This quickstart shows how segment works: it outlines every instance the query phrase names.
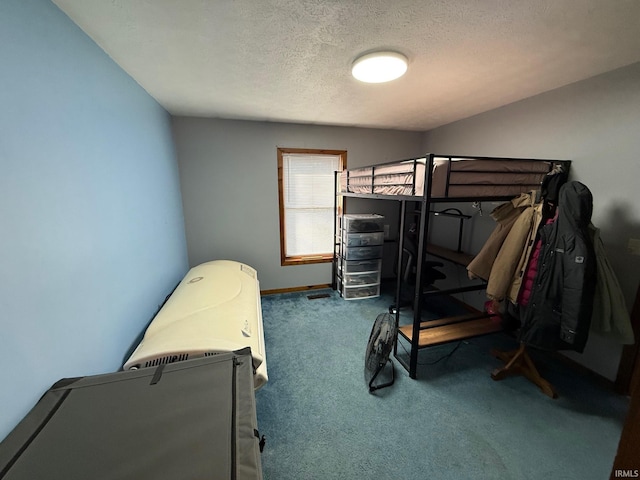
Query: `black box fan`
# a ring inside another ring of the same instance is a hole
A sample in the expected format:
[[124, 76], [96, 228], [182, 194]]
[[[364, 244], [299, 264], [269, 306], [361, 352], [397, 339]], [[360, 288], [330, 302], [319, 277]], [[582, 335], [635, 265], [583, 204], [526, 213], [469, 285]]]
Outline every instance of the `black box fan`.
[[[397, 331], [394, 316], [388, 313], [384, 313], [377, 316], [370, 335], [365, 356], [365, 367], [364, 374], [370, 393], [382, 388], [390, 386], [394, 383], [395, 371], [393, 363], [389, 357], [394, 345], [396, 339]], [[387, 379], [375, 383], [379, 376]], [[390, 368], [385, 369], [388, 364]]]

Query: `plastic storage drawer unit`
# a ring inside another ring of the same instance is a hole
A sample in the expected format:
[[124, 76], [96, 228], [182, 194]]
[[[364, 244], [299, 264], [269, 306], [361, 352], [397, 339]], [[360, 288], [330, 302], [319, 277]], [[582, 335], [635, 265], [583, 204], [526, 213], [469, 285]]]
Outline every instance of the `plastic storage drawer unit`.
[[343, 217], [343, 232], [350, 233], [382, 232], [384, 231], [384, 217], [376, 214], [345, 214]]
[[341, 295], [346, 300], [364, 299], [380, 296], [381, 269], [384, 240], [384, 217], [380, 214], [345, 214], [341, 216], [336, 233], [336, 259], [337, 263], [335, 272], [337, 279], [336, 284]]

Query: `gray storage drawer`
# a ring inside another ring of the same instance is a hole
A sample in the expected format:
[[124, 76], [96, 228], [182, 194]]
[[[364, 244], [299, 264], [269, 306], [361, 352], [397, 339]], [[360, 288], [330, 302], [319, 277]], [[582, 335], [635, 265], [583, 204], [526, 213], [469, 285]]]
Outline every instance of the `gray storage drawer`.
[[343, 239], [344, 244], [348, 247], [357, 246], [369, 246], [382, 245], [384, 242], [384, 232], [371, 232], [367, 233], [345, 233]]
[[384, 217], [376, 214], [345, 214], [343, 217], [343, 231], [349, 233], [380, 232], [384, 232]]
[[347, 247], [343, 245], [343, 252], [345, 260], [363, 260], [380, 258], [382, 257], [383, 249], [382, 245], [377, 246], [355, 247]]

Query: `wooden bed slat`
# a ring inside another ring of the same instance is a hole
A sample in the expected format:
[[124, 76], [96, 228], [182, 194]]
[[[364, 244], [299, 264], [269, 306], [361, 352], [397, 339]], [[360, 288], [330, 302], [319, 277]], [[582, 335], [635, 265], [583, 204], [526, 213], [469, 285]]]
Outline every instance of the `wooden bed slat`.
[[[479, 319], [427, 328], [420, 330], [418, 343], [419, 348], [437, 345], [502, 331], [502, 327], [498, 319], [487, 316]], [[399, 328], [399, 333], [411, 343], [413, 336], [413, 325], [407, 325]]]

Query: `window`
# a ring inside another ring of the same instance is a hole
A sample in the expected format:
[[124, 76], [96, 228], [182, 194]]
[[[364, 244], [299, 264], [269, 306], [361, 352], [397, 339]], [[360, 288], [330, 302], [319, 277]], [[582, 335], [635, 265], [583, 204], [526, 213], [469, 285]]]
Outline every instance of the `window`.
[[333, 259], [334, 211], [335, 196], [334, 183], [334, 171], [341, 171], [346, 167], [346, 151], [278, 148], [278, 168], [280, 221], [281, 265], [289, 265], [328, 262]]

